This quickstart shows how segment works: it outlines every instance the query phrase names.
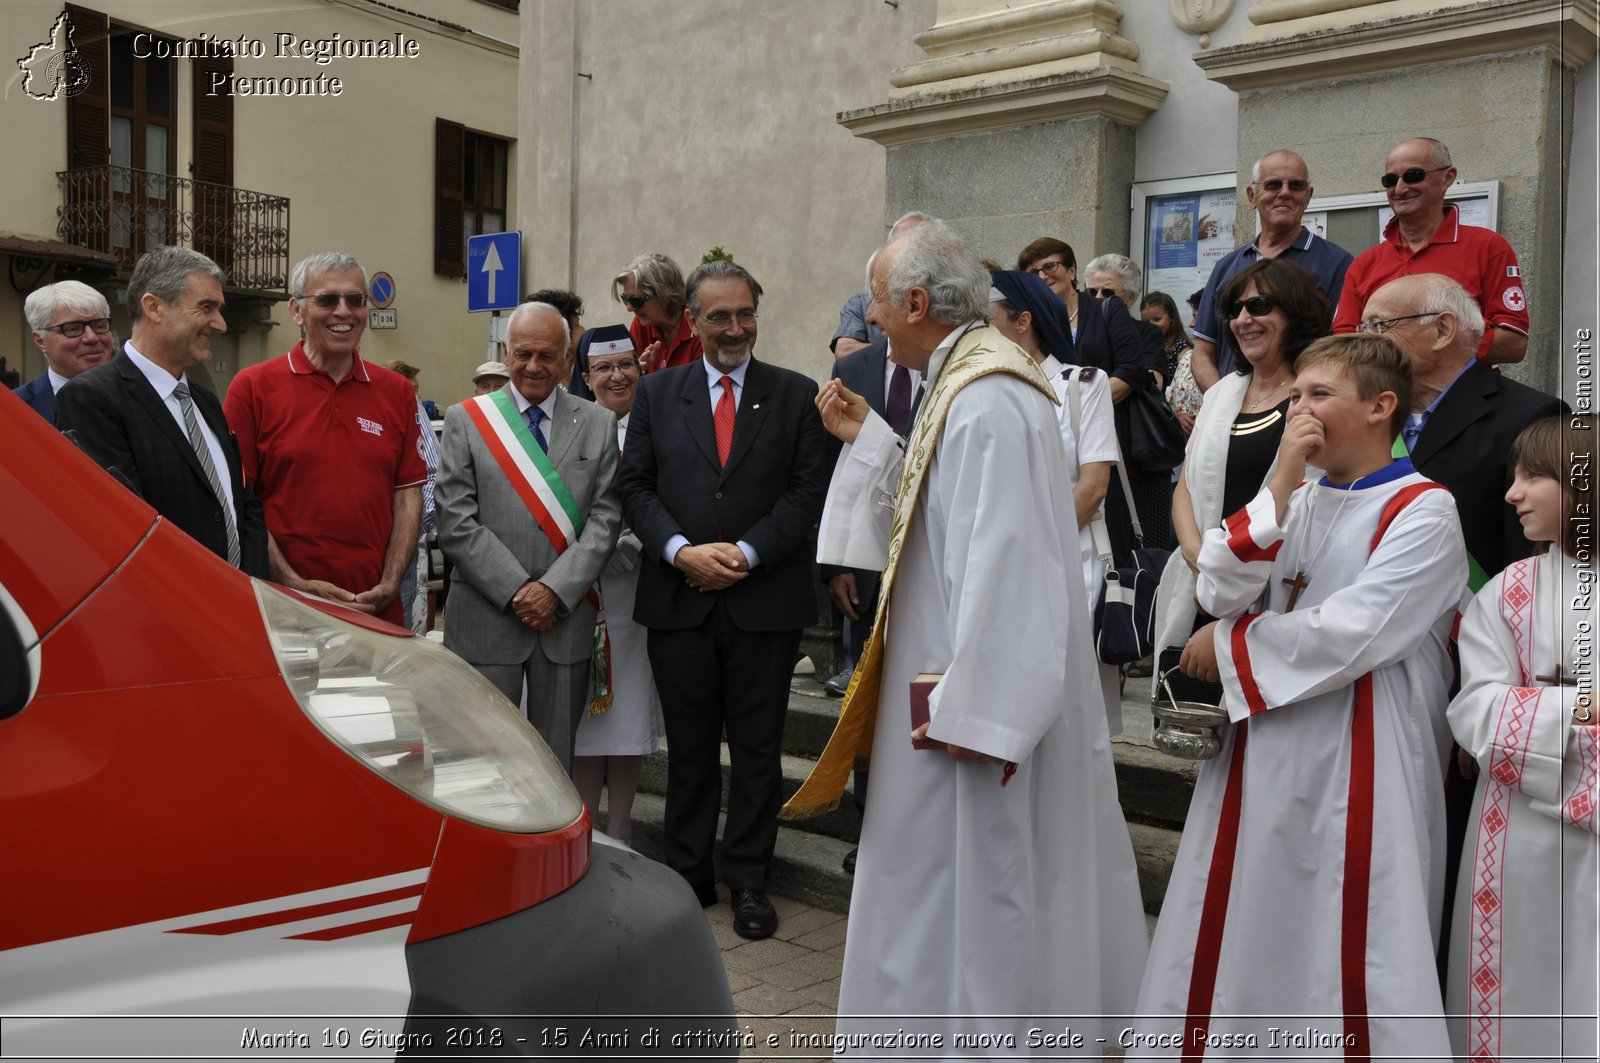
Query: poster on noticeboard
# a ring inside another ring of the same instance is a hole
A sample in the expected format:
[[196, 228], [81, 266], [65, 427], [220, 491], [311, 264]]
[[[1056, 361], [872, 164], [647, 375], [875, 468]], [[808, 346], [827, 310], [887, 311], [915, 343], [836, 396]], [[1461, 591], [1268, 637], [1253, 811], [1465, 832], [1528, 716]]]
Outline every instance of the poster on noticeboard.
[[1147, 204], [1147, 242], [1145, 250], [1145, 292], [1166, 291], [1182, 309], [1189, 294], [1204, 286], [1215, 264], [1237, 246], [1235, 229], [1237, 191], [1230, 189], [1188, 192], [1152, 197]]

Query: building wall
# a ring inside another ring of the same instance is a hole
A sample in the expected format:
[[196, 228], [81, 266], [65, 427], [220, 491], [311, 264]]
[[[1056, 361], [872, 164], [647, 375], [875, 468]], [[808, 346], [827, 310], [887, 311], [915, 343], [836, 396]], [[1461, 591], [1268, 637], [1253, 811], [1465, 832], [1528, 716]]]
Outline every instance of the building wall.
[[[649, 0], [577, 0], [574, 45], [558, 38], [526, 48], [546, 71], [573, 56], [572, 133], [558, 143], [539, 142], [538, 152], [570, 157], [540, 161], [540, 201], [550, 212], [570, 211], [571, 243], [537, 244], [528, 264], [535, 284], [568, 283], [586, 300], [586, 325], [625, 322], [630, 314], [610, 297], [610, 279], [641, 251], [667, 253], [687, 271], [715, 244], [726, 249], [764, 285], [758, 357], [820, 376], [827, 375], [840, 304], [860, 287], [864, 261], [882, 241], [886, 224], [883, 148], [853, 136], [835, 122], [835, 112], [886, 96], [889, 71], [921, 55], [910, 39], [932, 22], [932, 0], [901, 0], [898, 6], [854, 0], [817, 0], [804, 4], [756, 4], [731, 0], [666, 5]], [[561, 107], [561, 80], [544, 75], [550, 111]], [[568, 168], [574, 177], [564, 188], [548, 185]], [[536, 177], [523, 168], [524, 200]], [[525, 26], [539, 15], [524, 5]]]
[[[434, 120], [440, 116], [515, 141], [516, 131], [517, 15], [474, 0], [445, 0], [412, 7], [445, 22], [467, 26], [492, 39], [476, 38], [356, 0], [235, 0], [223, 6], [208, 0], [85, 0], [84, 5], [121, 22], [176, 36], [247, 37], [264, 41], [267, 57], [236, 59], [239, 78], [338, 76], [343, 86], [340, 96], [244, 96], [234, 98], [234, 186], [290, 198], [290, 263], [318, 250], [339, 249], [355, 255], [369, 272], [385, 270], [396, 278], [397, 330], [368, 330], [361, 351], [375, 362], [402, 358], [422, 368], [423, 395], [451, 401], [471, 392], [470, 370], [484, 359], [488, 321], [465, 312], [465, 285], [433, 274]], [[0, 109], [7, 135], [38, 149], [0, 154], [0, 186], [8, 190], [0, 214], [0, 231], [53, 238], [60, 198], [54, 173], [66, 166], [65, 102], [27, 99], [14, 73], [6, 82]], [[220, 392], [239, 368], [282, 353], [298, 338], [285, 304], [279, 303], [270, 320], [215, 344], [211, 377]], [[274, 56], [279, 31], [309, 38], [385, 38], [402, 31], [420, 44], [415, 59], [335, 58], [324, 66], [303, 58]], [[62, 5], [54, 0], [11, 0], [0, 12], [5, 58], [12, 59], [46, 36]], [[21, 360], [25, 378], [43, 370], [20, 315], [21, 297], [9, 291], [0, 296], [0, 330], [12, 349], [32, 352]], [[178, 61], [177, 173], [187, 176], [193, 151], [189, 61]], [[515, 183], [509, 181], [508, 216], [517, 225]], [[126, 334], [126, 311], [117, 314], [119, 333]]]

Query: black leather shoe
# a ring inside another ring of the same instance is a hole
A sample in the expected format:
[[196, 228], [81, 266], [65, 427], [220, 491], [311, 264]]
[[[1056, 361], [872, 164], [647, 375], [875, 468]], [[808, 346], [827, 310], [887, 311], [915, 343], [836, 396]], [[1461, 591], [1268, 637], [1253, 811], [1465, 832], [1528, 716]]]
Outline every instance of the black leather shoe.
[[752, 890], [733, 890], [730, 903], [734, 916], [734, 930], [739, 936], [749, 939], [763, 939], [771, 936], [778, 927], [778, 916], [764, 891]]
[[824, 691], [831, 696], [842, 697], [846, 694], [854, 669], [848, 669], [841, 672], [824, 682], [823, 687]]
[[857, 856], [860, 849], [854, 848], [847, 853], [842, 862], [842, 867], [845, 872], [853, 876], [856, 868]]

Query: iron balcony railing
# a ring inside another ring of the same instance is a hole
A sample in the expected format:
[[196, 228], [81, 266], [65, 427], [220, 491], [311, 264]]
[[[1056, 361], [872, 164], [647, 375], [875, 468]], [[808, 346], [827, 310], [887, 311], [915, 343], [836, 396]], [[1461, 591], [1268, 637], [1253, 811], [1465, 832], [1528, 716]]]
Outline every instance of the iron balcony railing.
[[114, 255], [122, 267], [129, 270], [140, 255], [156, 247], [171, 245], [190, 247], [212, 258], [225, 272], [231, 289], [288, 291], [289, 198], [109, 164], [57, 172], [62, 194], [57, 231], [61, 240]]

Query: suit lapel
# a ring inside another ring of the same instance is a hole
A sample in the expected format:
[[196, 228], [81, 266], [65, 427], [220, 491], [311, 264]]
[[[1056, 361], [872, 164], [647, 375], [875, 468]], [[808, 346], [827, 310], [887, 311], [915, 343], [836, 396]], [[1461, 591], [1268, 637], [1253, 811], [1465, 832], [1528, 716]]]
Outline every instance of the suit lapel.
[[[703, 367], [705, 363], [701, 360], [690, 364], [696, 368], [684, 373], [684, 385], [681, 395], [683, 403], [683, 414], [687, 432], [714, 467], [720, 467], [717, 454], [707, 378]], [[737, 439], [737, 417], [735, 434]]]
[[564, 392], [558, 390], [553, 419], [560, 427], [554, 432], [554, 439], [550, 444], [549, 457], [552, 465], [559, 471], [569, 452], [575, 445], [580, 430], [576, 415], [575, 400]]
[[1500, 389], [1494, 374], [1477, 362], [1451, 386], [1428, 419], [1412, 454], [1412, 459], [1419, 467], [1450, 444], [1474, 424], [1492, 414], [1495, 407], [1494, 399]]
[[870, 347], [863, 361], [868, 374], [863, 395], [871, 409], [882, 412], [886, 410], [887, 395], [884, 384], [886, 365], [886, 345], [875, 344]]
[[761, 429], [769, 411], [770, 380], [763, 365], [755, 361], [752, 356], [746, 370], [743, 392], [736, 415], [733, 437], [727, 462], [722, 471], [723, 480], [728, 476], [748, 452]]
[[208, 490], [210, 486], [191, 443], [186, 434], [182, 431], [168, 408], [138, 366], [123, 354], [115, 361], [119, 372], [127, 383], [130, 393], [138, 404], [156, 425], [156, 429], [165, 436]]

